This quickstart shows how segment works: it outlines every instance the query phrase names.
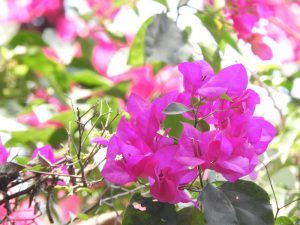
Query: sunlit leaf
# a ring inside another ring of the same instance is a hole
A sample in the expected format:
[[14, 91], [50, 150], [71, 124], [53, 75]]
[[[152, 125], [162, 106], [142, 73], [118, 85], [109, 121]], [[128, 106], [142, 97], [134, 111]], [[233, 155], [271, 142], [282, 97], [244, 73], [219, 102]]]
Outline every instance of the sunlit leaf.
[[174, 103], [169, 104], [165, 110], [163, 112], [164, 114], [169, 115], [175, 115], [184, 113], [190, 111], [190, 109], [189, 109], [184, 105], [180, 103], [172, 102]]
[[134, 66], [139, 66], [144, 64], [144, 46], [145, 34], [148, 27], [152, 22], [153, 21], [153, 17], [148, 18], [141, 27], [136, 35], [134, 40], [130, 48], [128, 59], [128, 64]]
[[205, 60], [211, 65], [215, 72], [216, 73], [220, 71], [221, 67], [221, 59], [219, 51], [220, 51], [218, 47], [214, 46], [208, 46], [204, 44], [200, 44], [200, 46], [204, 59]]
[[155, 15], [153, 20], [146, 31], [145, 38], [145, 50], [144, 54], [146, 63], [161, 61], [170, 64], [175, 65], [189, 58], [191, 54], [191, 49], [187, 43], [187, 35], [185, 35], [183, 31], [179, 30], [175, 22], [169, 18], [164, 14]]

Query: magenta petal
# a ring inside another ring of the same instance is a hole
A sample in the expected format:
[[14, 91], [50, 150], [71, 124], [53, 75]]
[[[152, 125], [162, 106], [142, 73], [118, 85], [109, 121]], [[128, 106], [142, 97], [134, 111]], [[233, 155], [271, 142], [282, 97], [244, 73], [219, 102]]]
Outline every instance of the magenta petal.
[[193, 93], [198, 89], [211, 78], [214, 74], [213, 70], [210, 65], [206, 62], [202, 60], [198, 60], [200, 61], [188, 62], [184, 62], [178, 65], [179, 71], [183, 74], [184, 78], [184, 87], [185, 91], [187, 91]]
[[107, 160], [105, 165], [101, 173], [104, 178], [110, 182], [115, 183], [113, 184], [123, 185], [136, 180], [136, 177], [128, 171], [121, 167], [117, 164], [112, 161]]
[[99, 145], [103, 145], [107, 146], [109, 142], [108, 140], [100, 136], [96, 136], [98, 137], [94, 137], [91, 141], [91, 142]]
[[240, 95], [246, 89], [248, 82], [247, 72], [246, 71], [243, 65], [239, 64], [235, 64], [227, 67], [221, 70], [217, 76], [215, 76], [211, 79], [204, 85], [203, 84], [203, 88], [209, 88], [207, 87], [216, 88], [222, 88], [227, 89], [226, 93], [231, 96], [232, 95]]
[[218, 98], [224, 93], [226, 93], [228, 89], [223, 87], [204, 87], [200, 88], [197, 92], [197, 94], [198, 94], [202, 97], [204, 97], [209, 100], [214, 100]]
[[9, 153], [4, 146], [1, 141], [1, 137], [0, 140], [0, 165], [6, 163], [8, 158], [10, 154]]
[[75, 38], [77, 34], [77, 26], [75, 21], [71, 19], [64, 16], [61, 16], [58, 20], [56, 26], [57, 26], [57, 30], [58, 34], [61, 38], [62, 40], [67, 41], [73, 41]]
[[105, 36], [100, 36], [97, 44], [94, 48], [92, 53], [92, 57], [91, 62], [94, 67], [100, 75], [105, 76], [107, 75], [107, 71], [110, 61], [115, 53], [117, 49], [116, 48], [110, 40]]
[[254, 54], [261, 58], [263, 60], [268, 60], [272, 59], [273, 56], [271, 48], [266, 44], [264, 43], [262, 35], [258, 34], [254, 34], [251, 39], [250, 41], [251, 43], [251, 48]]
[[49, 145], [48, 145], [35, 149], [33, 153], [32, 154], [32, 159], [36, 158], [38, 154], [39, 154], [46, 158], [49, 162], [54, 163], [57, 161], [55, 158], [53, 150], [51, 146]]

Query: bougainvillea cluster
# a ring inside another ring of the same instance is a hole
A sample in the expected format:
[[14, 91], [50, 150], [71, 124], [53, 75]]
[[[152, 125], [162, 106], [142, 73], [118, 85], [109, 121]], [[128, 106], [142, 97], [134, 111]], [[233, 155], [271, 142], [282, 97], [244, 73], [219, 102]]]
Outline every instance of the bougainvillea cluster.
[[[290, 60], [299, 60], [300, 55], [299, 52], [299, 34], [300, 28], [299, 24], [295, 18], [298, 18], [300, 14], [300, 3], [296, 1], [270, 0], [263, 1], [259, 0], [252, 1], [242, 0], [226, 0], [225, 11], [226, 16], [232, 20], [234, 29], [240, 39], [250, 43], [254, 54], [255, 54], [264, 60], [270, 60], [273, 56], [271, 48], [267, 45], [264, 39], [266, 36], [282, 43], [288, 42], [293, 52]], [[265, 22], [261, 21], [265, 20]]]
[[[178, 68], [183, 75], [184, 91], [180, 93], [176, 91], [170, 92], [150, 103], [134, 93], [129, 97], [127, 108], [130, 118], [123, 117], [118, 126], [116, 133], [108, 143], [106, 162], [101, 174], [110, 182], [122, 185], [144, 178], [149, 181], [151, 194], [160, 201], [172, 203], [192, 201], [183, 189], [198, 176], [201, 171], [208, 169], [212, 169], [221, 174], [232, 183], [241, 177], [248, 175], [255, 177], [254, 169], [258, 162], [258, 156], [264, 153], [268, 145], [275, 135], [276, 131], [274, 127], [262, 117], [258, 117], [253, 115], [256, 106], [259, 102], [259, 96], [252, 90], [247, 88], [248, 79], [245, 68], [239, 64], [233, 65], [225, 68], [215, 75], [210, 65], [203, 61], [181, 63]], [[181, 115], [183, 119], [177, 122], [183, 127], [179, 136], [172, 136], [172, 128], [166, 126], [167, 115], [166, 110], [174, 105], [184, 107]]]

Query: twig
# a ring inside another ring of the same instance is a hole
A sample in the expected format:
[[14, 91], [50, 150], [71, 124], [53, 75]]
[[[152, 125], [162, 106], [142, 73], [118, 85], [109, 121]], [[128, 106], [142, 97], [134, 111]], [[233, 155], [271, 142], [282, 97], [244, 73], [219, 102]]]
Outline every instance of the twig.
[[270, 176], [267, 166], [262, 162], [261, 163], [263, 164], [266, 171], [269, 183], [271, 187], [275, 202], [276, 206], [276, 211], [275, 216], [274, 218], [276, 222], [276, 220], [280, 209], [279, 207], [277, 199], [275, 192]]

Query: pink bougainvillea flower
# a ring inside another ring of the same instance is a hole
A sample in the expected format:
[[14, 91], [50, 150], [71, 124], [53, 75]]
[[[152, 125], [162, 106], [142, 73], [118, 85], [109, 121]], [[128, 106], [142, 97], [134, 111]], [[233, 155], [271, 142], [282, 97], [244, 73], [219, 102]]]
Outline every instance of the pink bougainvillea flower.
[[119, 11], [119, 8], [114, 7], [114, 4], [112, 0], [88, 0], [89, 5], [94, 9], [95, 9], [97, 15], [100, 16], [111, 19], [113, 19]]
[[230, 96], [237, 96], [241, 94], [246, 88], [247, 87], [248, 79], [246, 71], [244, 67], [240, 64], [236, 64], [225, 68], [221, 70], [217, 76], [214, 76], [210, 79], [197, 91], [199, 95], [210, 99], [214, 99], [219, 97], [223, 94], [225, 93]]
[[[162, 202], [167, 202], [173, 204], [180, 202], [191, 202], [192, 200], [187, 194], [185, 191], [179, 189], [180, 185], [184, 184], [186, 184], [181, 182], [181, 178], [185, 176], [179, 172], [175, 167], [174, 169], [171, 167], [167, 167], [156, 171], [154, 179], [153, 177], [149, 177], [150, 189], [150, 194], [157, 199]], [[189, 182], [194, 178], [196, 177], [197, 173], [192, 175], [188, 181]]]
[[91, 141], [91, 143], [94, 143], [99, 145], [103, 145], [107, 146], [109, 141], [106, 139], [100, 136], [98, 136], [94, 137]]
[[10, 0], [8, 1], [7, 2], [7, 9], [8, 13], [6, 20], [9, 21], [21, 22], [26, 23], [30, 22], [34, 19], [41, 16], [44, 16], [53, 24], [57, 17], [63, 10], [63, 4], [61, 0], [54, 0], [50, 1], [46, 0], [32, 0], [24, 1], [14, 0]]
[[[62, 212], [62, 218], [64, 223], [68, 222], [72, 217], [72, 213], [73, 215], [77, 215], [79, 213], [81, 201], [80, 202], [80, 197], [76, 195], [71, 195], [73, 196], [68, 196], [63, 198], [58, 201], [58, 205], [60, 209]], [[65, 194], [67, 193], [62, 193]]]
[[152, 66], [146, 65], [141, 67], [135, 68], [133, 68], [119, 75], [110, 78], [116, 84], [117, 84], [124, 81], [131, 81], [130, 90], [129, 89], [129, 94], [134, 93], [146, 99], [153, 95], [156, 88], [156, 86], [152, 70]]
[[241, 177], [252, 173], [258, 162], [258, 156], [264, 153], [268, 145], [277, 132], [273, 126], [262, 118], [258, 117], [248, 117], [243, 115], [233, 121], [225, 130], [216, 130], [205, 132], [201, 132], [189, 124], [185, 124], [183, 134], [179, 142], [182, 151], [184, 151], [186, 155], [193, 155], [205, 161], [200, 165], [204, 169], [213, 169], [221, 174], [230, 181], [233, 182]]
[[106, 34], [102, 33], [98, 33], [96, 38], [97, 42], [97, 43], [93, 50], [92, 54], [92, 58], [91, 62], [93, 66], [100, 75], [105, 76], [107, 75], [107, 70], [110, 62], [113, 56], [116, 52], [117, 51], [117, 47], [115, 45], [109, 38]]
[[124, 73], [110, 78], [115, 84], [126, 81], [131, 81], [131, 84], [129, 88], [128, 95], [133, 93], [138, 95], [146, 99], [152, 98], [156, 94], [165, 94], [172, 91], [178, 91], [182, 89], [182, 76], [178, 72], [176, 68], [168, 66], [162, 69], [158, 74], [154, 75], [151, 65], [143, 65], [145, 66], [130, 69]]
[[263, 40], [262, 35], [256, 34], [254, 34], [249, 41], [251, 44], [251, 48], [254, 54], [258, 56], [263, 60], [268, 60], [272, 59], [273, 55], [271, 48], [266, 44], [265, 44]]
[[56, 25], [56, 29], [58, 34], [61, 38], [62, 40], [67, 41], [73, 41], [77, 35], [77, 25], [75, 21], [71, 19], [64, 16], [61, 16], [58, 20]]
[[259, 97], [252, 89], [247, 89], [239, 96], [234, 98], [230, 101], [222, 99], [218, 99], [210, 104], [204, 104], [208, 107], [202, 106], [199, 109], [199, 114], [198, 112], [199, 117], [204, 117], [209, 124], [213, 124], [216, 128], [223, 129], [227, 127], [231, 120], [234, 120], [238, 116], [242, 114], [250, 116], [253, 115], [256, 106], [260, 101]]
[[59, 128], [63, 127], [63, 124], [61, 122], [49, 120], [45, 122], [40, 122], [36, 114], [34, 113], [28, 113], [30, 114], [25, 114], [18, 117], [18, 122], [29, 125], [30, 126], [38, 128], [44, 128], [49, 126], [53, 126], [54, 127]]
[[179, 64], [179, 71], [183, 74], [184, 78], [184, 88], [186, 92], [189, 92], [193, 95], [199, 95], [200, 97], [204, 97], [208, 99], [215, 99], [226, 93], [231, 96], [235, 96], [240, 94], [246, 89], [248, 81], [247, 74], [245, 68], [240, 64], [233, 65], [225, 68], [220, 71], [218, 75], [214, 75], [213, 71], [209, 64], [204, 61], [200, 60], [201, 61], [190, 62], [186, 62]]
[[81, 18], [73, 16], [74, 17], [67, 17], [63, 15], [59, 17], [56, 22], [56, 29], [59, 36], [62, 40], [70, 42], [70, 41], [74, 41], [74, 39], [78, 36], [85, 38], [88, 36], [89, 32], [89, 28], [86, 24]]
[[258, 56], [263, 60], [268, 60], [272, 58], [272, 53], [271, 48], [267, 44], [262, 41], [262, 35], [260, 34], [254, 33], [254, 28], [258, 28], [262, 27], [260, 24], [260, 19], [268, 19], [275, 15], [274, 7], [277, 3], [270, 1], [250, 1], [230, 0], [226, 0], [225, 15], [233, 21], [233, 29], [237, 32], [238, 38], [242, 39], [252, 45], [252, 50], [254, 54]]
[[198, 89], [199, 89], [209, 80], [214, 76], [214, 74], [213, 70], [210, 65], [206, 62], [202, 60], [198, 60], [200, 61], [188, 62], [184, 62], [179, 64], [178, 67], [179, 71], [183, 74], [183, 79], [184, 77], [183, 83], [185, 91], [189, 92], [193, 94], [196, 94]]
[[[221, 174], [228, 180], [233, 182], [242, 177], [248, 175], [255, 177], [254, 169], [258, 162], [258, 157], [265, 152], [267, 147], [275, 135], [276, 131], [274, 127], [262, 118], [253, 116], [254, 110], [259, 101], [259, 97], [253, 90], [247, 89], [248, 78], [244, 67], [238, 64], [227, 67], [220, 71], [218, 75], [214, 75], [210, 66], [205, 61], [197, 61], [192, 63], [186, 62], [179, 65], [179, 69], [183, 74], [184, 89], [181, 93], [177, 91], [169, 92], [161, 98], [155, 99], [152, 103], [133, 93], [128, 99], [127, 110], [130, 119], [121, 118], [116, 133], [110, 140], [108, 144], [106, 162], [102, 171], [102, 176], [112, 183], [123, 185], [135, 181], [139, 178], [145, 178], [149, 180], [151, 194], [159, 201], [172, 203], [185, 202], [190, 202], [191, 198], [183, 191], [185, 186], [197, 177], [199, 167], [203, 170], [212, 169]], [[173, 102], [181, 103], [188, 107], [189, 111], [181, 114], [192, 123], [182, 123], [183, 129], [179, 138], [173, 138], [171, 132], [173, 128], [166, 128], [164, 122], [167, 116], [162, 112]]]
[[46, 159], [51, 163], [55, 163], [57, 160], [55, 157], [52, 147], [49, 145], [45, 145], [45, 146], [35, 149], [33, 153], [32, 154], [32, 159], [36, 158], [39, 155], [43, 156]]
[[[12, 212], [12, 213], [7, 216], [7, 212], [6, 208], [2, 205], [0, 205], [0, 216], [1, 224], [6, 225], [13, 225], [11, 224], [18, 225], [25, 225], [34, 224], [39, 225], [43, 224], [47, 225], [50, 224], [48, 219], [44, 220], [41, 216], [39, 212], [35, 209], [34, 204], [31, 204], [31, 206], [28, 205], [30, 205], [28, 200], [27, 200], [20, 202], [20, 205], [16, 206]], [[15, 202], [11, 202], [11, 206], [15, 205]]]
[[1, 138], [0, 139], [0, 165], [3, 164], [5, 164], [6, 163], [8, 158], [10, 154], [2, 143]]
[[183, 88], [183, 84], [182, 86], [183, 80], [182, 75], [179, 73], [176, 67], [168, 66], [167, 66], [163, 68], [155, 75], [155, 79], [157, 87], [155, 91], [163, 95], [169, 93], [167, 92], [176, 91], [181, 91]]

